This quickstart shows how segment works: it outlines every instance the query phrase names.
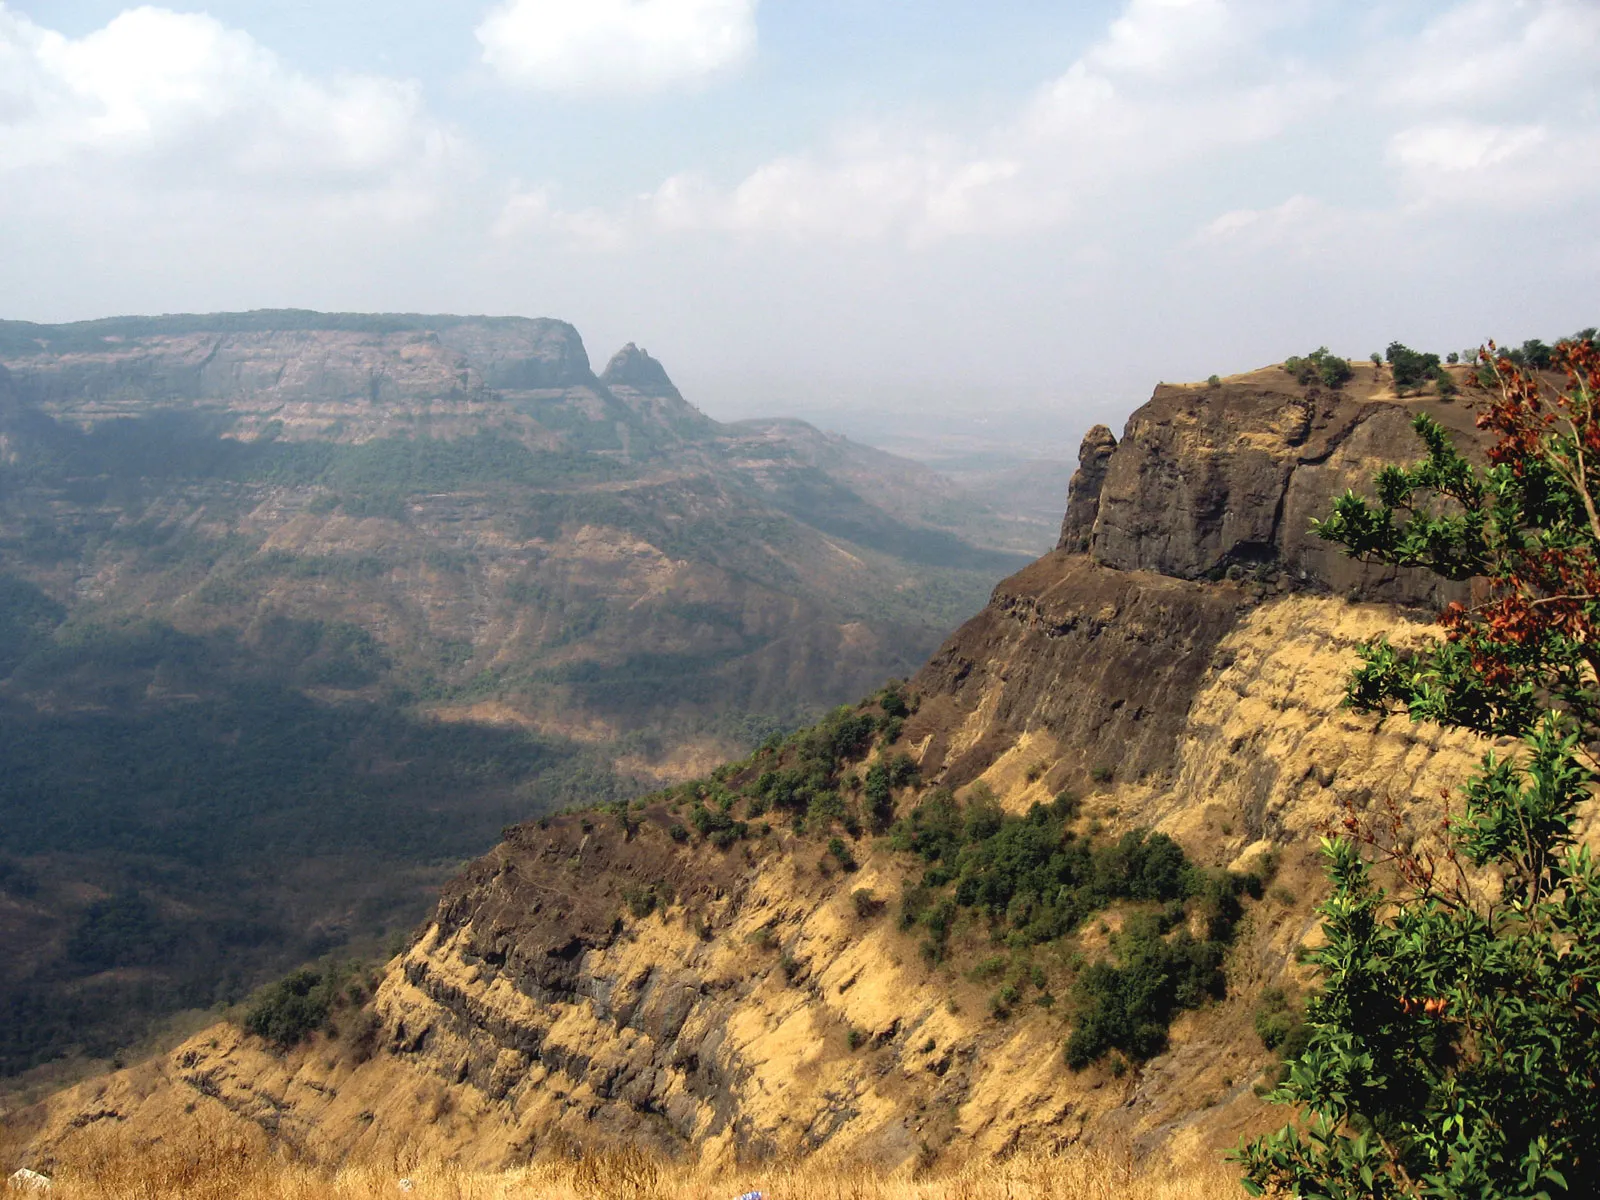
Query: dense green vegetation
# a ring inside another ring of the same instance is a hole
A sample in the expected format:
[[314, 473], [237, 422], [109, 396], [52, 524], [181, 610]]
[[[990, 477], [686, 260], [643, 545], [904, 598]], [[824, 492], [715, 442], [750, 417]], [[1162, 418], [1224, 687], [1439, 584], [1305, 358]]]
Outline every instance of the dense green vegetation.
[[1304, 356], [1292, 356], [1284, 362], [1284, 368], [1304, 386], [1318, 381], [1331, 388], [1338, 388], [1351, 379], [1354, 373], [1349, 361], [1331, 354], [1325, 345]]
[[1390, 366], [1393, 383], [1397, 394], [1403, 395], [1421, 388], [1424, 384], [1437, 378], [1441, 372], [1441, 362], [1439, 354], [1414, 351], [1398, 342], [1392, 342], [1385, 351], [1385, 360]]
[[[921, 952], [932, 963], [945, 960], [958, 915], [967, 909], [982, 920], [992, 941], [1018, 951], [1067, 939], [1091, 916], [1122, 900], [1138, 905], [1110, 942], [1117, 958], [1088, 965], [1075, 980], [1079, 1009], [1066, 1052], [1070, 1066], [1080, 1069], [1114, 1048], [1137, 1060], [1161, 1051], [1172, 1016], [1223, 994], [1222, 960], [1241, 912], [1240, 894], [1260, 895], [1260, 879], [1196, 868], [1169, 837], [1134, 829], [1112, 843], [1097, 844], [1073, 830], [1079, 803], [1068, 793], [1019, 817], [1004, 814], [981, 789], [962, 806], [946, 788], [930, 791], [893, 830], [892, 847], [919, 855], [928, 866], [919, 882], [908, 887], [901, 901], [901, 927], [925, 930]], [[997, 1009], [1015, 1002], [999, 995]]]
[[47, 646], [51, 634], [65, 616], [64, 608], [50, 599], [35, 585], [9, 575], [0, 574], [0, 677], [9, 674], [20, 662]]
[[[823, 870], [856, 871], [863, 840], [877, 833], [881, 849], [917, 860], [898, 903], [899, 927], [917, 937], [928, 964], [956, 968], [986, 951], [990, 956], [967, 968], [975, 979], [1002, 980], [990, 999], [990, 1012], [999, 1019], [1008, 1017], [1031, 988], [1040, 1007], [1054, 1007], [1057, 984], [1070, 998], [1066, 1061], [1078, 1070], [1114, 1051], [1136, 1061], [1161, 1051], [1173, 1016], [1224, 994], [1223, 958], [1243, 911], [1242, 896], [1260, 896], [1263, 877], [1198, 868], [1166, 835], [1135, 829], [1108, 843], [1080, 833], [1080, 803], [1068, 792], [1019, 816], [1003, 812], [985, 784], [972, 785], [961, 798], [947, 787], [922, 788], [912, 759], [893, 748], [916, 702], [894, 683], [860, 706], [839, 708], [811, 728], [766, 742], [750, 759], [725, 765], [711, 776], [636, 801], [667, 804], [687, 819], [671, 831], [680, 840], [700, 839], [719, 849], [767, 835], [779, 821], [820, 849]], [[1122, 928], [1108, 937], [1110, 954], [1091, 963], [1075, 950], [1076, 936], [1090, 918], [1114, 907], [1123, 911]], [[860, 888], [853, 894], [858, 916], [874, 916], [884, 906]]]
[[[245, 1029], [284, 1051], [320, 1031], [337, 1032], [332, 1023], [338, 1010], [359, 1007], [377, 987], [378, 974], [370, 965], [357, 961], [325, 959], [314, 965], [300, 967], [252, 994], [239, 1021]], [[371, 1050], [378, 1023], [375, 1014], [368, 1011], [357, 1014], [351, 1040], [358, 1059]]]
[[[337, 932], [308, 933], [285, 924], [277, 891], [296, 868], [332, 856], [387, 871], [408, 863], [448, 865], [486, 849], [509, 820], [578, 801], [629, 793], [601, 758], [572, 745], [507, 729], [424, 720], [383, 697], [328, 703], [305, 694], [304, 685], [361, 685], [384, 670], [383, 654], [368, 633], [353, 626], [278, 617], [263, 622], [254, 641], [184, 634], [158, 623], [48, 627], [60, 614], [29, 588], [12, 586], [0, 619], [27, 632], [27, 645], [0, 694], [0, 887], [11, 895], [55, 903], [54, 867], [70, 851], [74, 878], [94, 880], [110, 895], [73, 912], [59, 958], [11, 984], [0, 973], [0, 1071], [15, 1071], [76, 1044], [105, 1054], [139, 1035], [142, 1022], [163, 1010], [233, 1000], [256, 974], [324, 949]], [[402, 872], [393, 884], [355, 881], [373, 922], [415, 919], [414, 883]], [[87, 984], [102, 972], [129, 968], [143, 974]]]

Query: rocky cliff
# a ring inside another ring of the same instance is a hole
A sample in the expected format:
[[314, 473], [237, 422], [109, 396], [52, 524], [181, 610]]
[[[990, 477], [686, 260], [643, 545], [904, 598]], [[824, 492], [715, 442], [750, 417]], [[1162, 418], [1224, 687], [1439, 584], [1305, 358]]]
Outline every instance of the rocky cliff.
[[1407, 605], [1429, 605], [1448, 598], [1437, 581], [1421, 572], [1373, 568], [1351, 561], [1310, 534], [1310, 521], [1326, 512], [1329, 498], [1368, 481], [1375, 466], [1416, 443], [1409, 424], [1415, 411], [1426, 411], [1470, 447], [1475, 444], [1474, 401], [1398, 400], [1380, 368], [1362, 364], [1351, 381], [1339, 390], [1302, 385], [1277, 367], [1233, 378], [1224, 386], [1163, 385], [1129, 421], [1119, 444], [1102, 425], [1088, 435], [1058, 549], [1086, 551], [1094, 562], [1124, 570], [1146, 570], [1184, 579], [1213, 578], [1243, 571], [1289, 587], [1305, 586]]
[[[1332, 556], [1304, 532], [1334, 494], [1409, 448], [1406, 421], [1418, 403], [1389, 397], [1369, 374], [1340, 392], [1308, 393], [1275, 368], [1210, 387], [1164, 387], [1131, 418], [1121, 439], [1090, 433], [1059, 548], [1007, 580], [910, 682], [916, 706], [895, 734], [919, 766], [922, 789], [943, 783], [970, 797], [981, 783], [1012, 813], [1076, 790], [1085, 836], [1150, 826], [1170, 834], [1200, 863], [1239, 868], [1274, 854], [1277, 880], [1248, 909], [1226, 963], [1227, 996], [1178, 1018], [1165, 1051], [1125, 1072], [1104, 1063], [1074, 1073], [1061, 1058], [1070, 1006], [994, 1007], [981, 963], [920, 955], [914, 935], [870, 898], [893, 896], [922, 870], [887, 839], [857, 838], [852, 873], [813, 838], [770, 827], [724, 849], [685, 833], [664, 804], [627, 814], [574, 814], [522, 826], [445, 888], [434, 917], [384, 974], [358, 1047], [348, 1026], [283, 1056], [223, 1025], [153, 1062], [72, 1091], [39, 1114], [46, 1149], [84, 1122], [112, 1120], [144, 1135], [197, 1108], [259, 1125], [319, 1156], [407, 1140], [484, 1164], [514, 1161], [552, 1143], [639, 1140], [674, 1153], [742, 1157], [830, 1150], [891, 1163], [1125, 1137], [1144, 1149], [1215, 1146], [1271, 1120], [1254, 1090], [1274, 1065], [1251, 1026], [1263, 988], [1307, 985], [1294, 951], [1315, 934], [1317, 824], [1342, 810], [1395, 802], [1418, 829], [1437, 820], [1437, 797], [1484, 749], [1466, 736], [1348, 713], [1339, 703], [1355, 644], [1384, 630], [1400, 642], [1431, 636], [1424, 611], [1394, 606], [1436, 594], [1419, 578], [1370, 572]], [[1127, 915], [1114, 911], [1031, 962], [1046, 979], [1102, 952]], [[1459, 428], [1469, 424], [1471, 398], [1434, 409]], [[895, 793], [902, 815], [919, 789]]]

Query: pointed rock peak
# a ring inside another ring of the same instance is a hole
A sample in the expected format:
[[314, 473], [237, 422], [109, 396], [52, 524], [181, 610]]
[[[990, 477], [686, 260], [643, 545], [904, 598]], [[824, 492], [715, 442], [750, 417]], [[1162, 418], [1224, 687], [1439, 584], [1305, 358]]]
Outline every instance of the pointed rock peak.
[[630, 342], [612, 357], [601, 377], [603, 383], [632, 387], [639, 391], [676, 393], [676, 389], [661, 364], [646, 352]]
[[1110, 429], [1098, 423], [1087, 432], [1080, 446], [1079, 467], [1070, 480], [1068, 503], [1057, 548], [1072, 553], [1084, 553], [1090, 549], [1102, 490], [1109, 468], [1110, 460], [1118, 444]]
[[1087, 432], [1080, 445], [1079, 456], [1080, 466], [1087, 466], [1103, 461], [1117, 448], [1117, 441], [1111, 430], [1103, 424], [1096, 424]]

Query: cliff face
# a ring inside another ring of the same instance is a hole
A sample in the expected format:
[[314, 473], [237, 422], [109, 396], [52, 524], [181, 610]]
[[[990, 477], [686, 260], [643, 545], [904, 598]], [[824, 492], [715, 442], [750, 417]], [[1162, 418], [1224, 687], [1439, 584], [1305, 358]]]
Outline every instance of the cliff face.
[[1130, 419], [1119, 444], [1101, 427], [1089, 436], [1059, 549], [1086, 550], [1093, 561], [1123, 570], [1147, 570], [1191, 580], [1245, 571], [1288, 586], [1307, 586], [1405, 605], [1435, 605], [1460, 594], [1422, 572], [1370, 567], [1348, 559], [1310, 534], [1310, 520], [1325, 514], [1332, 498], [1348, 488], [1366, 486], [1378, 464], [1416, 453], [1410, 420], [1423, 410], [1456, 433], [1468, 448], [1475, 444], [1472, 404], [1396, 399], [1377, 369], [1363, 364], [1352, 382], [1337, 390], [1303, 387], [1276, 367], [1232, 379], [1224, 387], [1164, 386]]
[[[815, 844], [779, 829], [725, 851], [673, 840], [671, 814], [567, 816], [521, 827], [447, 887], [425, 932], [388, 970], [373, 1006], [380, 1050], [364, 1059], [339, 1035], [278, 1058], [226, 1026], [199, 1036], [167, 1058], [75, 1090], [52, 1107], [41, 1145], [69, 1135], [72, 1121], [99, 1112], [151, 1132], [187, 1104], [261, 1124], [321, 1155], [408, 1139], [484, 1164], [512, 1161], [552, 1139], [644, 1141], [674, 1152], [716, 1156], [835, 1150], [895, 1163], [952, 1150], [981, 1153], [1115, 1136], [1167, 1150], [1223, 1143], [1274, 1120], [1251, 1090], [1271, 1064], [1250, 1023], [1262, 987], [1306, 984], [1293, 951], [1315, 932], [1317, 824], [1341, 810], [1395, 800], [1419, 830], [1437, 823], [1437, 795], [1474, 764], [1484, 744], [1404, 720], [1353, 716], [1339, 704], [1356, 643], [1385, 631], [1401, 644], [1432, 635], [1422, 619], [1375, 600], [1432, 595], [1419, 579], [1372, 574], [1332, 557], [1303, 533], [1306, 518], [1389, 456], [1409, 457], [1408, 409], [1359, 379], [1346, 395], [1298, 396], [1282, 372], [1264, 372], [1213, 388], [1164, 388], [1131, 419], [1120, 443], [1091, 433], [1062, 538], [1068, 544], [1008, 579], [910, 682], [921, 703], [901, 733], [928, 782], [988, 784], [1011, 812], [1070, 787], [1085, 795], [1083, 819], [1109, 832], [1150, 825], [1171, 834], [1200, 862], [1239, 867], [1272, 848], [1281, 856], [1277, 885], [1252, 909], [1228, 961], [1228, 998], [1179, 1018], [1168, 1051], [1129, 1073], [1066, 1070], [1060, 1048], [1071, 1017], [1042, 1006], [992, 1016], [984, 987], [962, 969], [925, 960], [891, 914], [855, 903], [858, 888], [889, 898], [921, 867], [867, 837], [853, 847], [861, 869], [840, 875]], [[1076, 947], [1093, 954], [1106, 932], [1085, 928]], [[634, 902], [652, 888], [652, 911]]]

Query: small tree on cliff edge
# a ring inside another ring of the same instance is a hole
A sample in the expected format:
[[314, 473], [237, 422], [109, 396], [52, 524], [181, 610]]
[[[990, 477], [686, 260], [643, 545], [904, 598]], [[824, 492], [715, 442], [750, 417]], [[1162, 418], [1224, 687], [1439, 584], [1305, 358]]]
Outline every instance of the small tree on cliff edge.
[[[1379, 824], [1350, 815], [1341, 836], [1323, 841], [1334, 890], [1321, 909], [1326, 944], [1313, 953], [1323, 988], [1307, 1007], [1311, 1041], [1274, 1097], [1301, 1107], [1297, 1123], [1239, 1148], [1247, 1190], [1310, 1197], [1547, 1197], [1600, 1195], [1600, 870], [1573, 834], [1575, 810], [1594, 793], [1600, 733], [1600, 359], [1593, 344], [1571, 342], [1555, 348], [1570, 385], [1557, 396], [1492, 347], [1482, 358], [1500, 384], [1501, 397], [1478, 422], [1497, 436], [1486, 470], [1471, 466], [1425, 414], [1414, 421], [1428, 457], [1412, 468], [1385, 467], [1376, 478], [1376, 502], [1347, 493], [1316, 531], [1362, 560], [1428, 568], [1453, 580], [1477, 579], [1483, 602], [1445, 608], [1443, 640], [1423, 651], [1401, 652], [1382, 639], [1363, 647], [1348, 698], [1361, 711], [1406, 710], [1412, 719], [1524, 740], [1510, 760], [1489, 753], [1438, 830], [1436, 850], [1411, 847], [1396, 812]], [[1387, 889], [1374, 879], [1374, 865], [1386, 867]]]

